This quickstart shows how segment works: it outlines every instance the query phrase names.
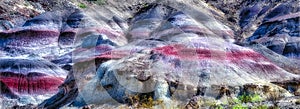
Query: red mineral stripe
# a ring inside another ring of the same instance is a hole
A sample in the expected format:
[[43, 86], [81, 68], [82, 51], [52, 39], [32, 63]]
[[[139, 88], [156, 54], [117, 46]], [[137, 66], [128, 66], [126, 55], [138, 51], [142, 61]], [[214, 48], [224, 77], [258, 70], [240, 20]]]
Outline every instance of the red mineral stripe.
[[65, 78], [50, 76], [46, 75], [40, 76], [31, 76], [20, 74], [11, 74], [10, 76], [6, 76], [2, 75], [0, 77], [1, 81], [7, 85], [11, 90], [18, 93], [37, 94], [53, 93], [57, 91], [58, 90], [58, 86], [63, 83], [64, 79]]

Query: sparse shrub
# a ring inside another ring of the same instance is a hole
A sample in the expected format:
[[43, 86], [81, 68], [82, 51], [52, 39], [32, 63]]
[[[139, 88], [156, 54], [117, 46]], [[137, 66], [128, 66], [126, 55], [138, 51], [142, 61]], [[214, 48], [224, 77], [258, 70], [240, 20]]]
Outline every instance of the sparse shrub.
[[78, 7], [82, 8], [83, 9], [88, 7], [83, 3], [80, 3], [79, 2]]
[[243, 104], [237, 104], [233, 106], [232, 109], [248, 109], [248, 107], [246, 106], [241, 105]]
[[148, 96], [144, 95], [144, 96], [137, 94], [139, 95], [130, 96], [129, 99], [130, 104], [135, 108], [151, 108], [156, 105], [162, 105], [163, 103], [163, 101], [159, 100], [152, 100], [154, 99], [150, 96]]
[[254, 109], [268, 109], [268, 106], [264, 105], [257, 105], [259, 106], [255, 106]]
[[251, 102], [261, 102], [262, 100], [263, 99], [259, 96], [261, 95], [255, 94], [252, 96], [251, 97]]
[[227, 101], [228, 99], [228, 104], [231, 105], [240, 104], [242, 102], [238, 99], [234, 98], [228, 98]]
[[245, 94], [238, 97], [238, 99], [242, 102], [244, 103], [251, 102], [251, 97], [248, 95]]
[[213, 104], [208, 108], [213, 109], [224, 109], [222, 108], [224, 107], [219, 104], [215, 104], [217, 103]]
[[92, 2], [98, 5], [104, 5], [106, 1], [107, 0], [95, 0]]
[[149, 4], [148, 3], [144, 3], [141, 5], [143, 9], [144, 8], [145, 8], [149, 6]]
[[244, 94], [242, 95], [241, 95], [237, 98], [243, 103], [254, 102], [258, 102], [262, 101], [261, 97], [257, 94], [250, 95]]

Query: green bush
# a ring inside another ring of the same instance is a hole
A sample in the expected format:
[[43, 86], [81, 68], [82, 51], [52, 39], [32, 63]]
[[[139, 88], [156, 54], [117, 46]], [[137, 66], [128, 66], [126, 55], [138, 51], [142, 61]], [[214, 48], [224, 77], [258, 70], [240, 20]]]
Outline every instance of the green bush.
[[237, 104], [233, 106], [232, 109], [248, 109], [248, 107], [244, 106], [241, 104]]
[[78, 6], [79, 7], [85, 9], [83, 8], [87, 8], [87, 6], [83, 3], [79, 3]]
[[268, 106], [264, 105], [261, 105], [254, 107], [254, 109], [268, 109]]
[[250, 95], [244, 94], [242, 96], [241, 94], [238, 98], [241, 102], [245, 103], [250, 102], [258, 102], [262, 101], [260, 96], [257, 94]]

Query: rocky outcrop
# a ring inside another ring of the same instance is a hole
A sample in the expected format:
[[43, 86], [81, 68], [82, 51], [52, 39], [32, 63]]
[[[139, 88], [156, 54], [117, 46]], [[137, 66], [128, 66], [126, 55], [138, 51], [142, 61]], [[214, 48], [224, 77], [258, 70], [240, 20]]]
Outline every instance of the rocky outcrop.
[[282, 55], [278, 54], [275, 52], [260, 44], [256, 44], [254, 45], [248, 46], [252, 49], [261, 54], [265, 57], [267, 58], [275, 64], [280, 67], [287, 71], [295, 74], [299, 74], [300, 72], [300, 61], [296, 59], [289, 58]]
[[299, 30], [299, 6], [297, 6], [298, 2], [296, 1], [290, 1], [282, 0], [276, 1], [272, 0], [258, 1], [252, 1], [243, 0], [239, 1], [233, 1], [229, 2], [225, 1], [206, 1], [207, 3], [220, 10], [225, 14], [223, 17], [215, 17], [223, 21], [231, 28], [235, 31], [235, 36], [237, 43], [259, 43], [267, 47], [277, 53], [289, 57], [294, 58], [298, 58], [299, 52]]
[[[223, 1], [214, 1], [204, 0], [206, 3], [217, 9], [223, 13], [225, 13], [215, 17], [222, 21], [232, 29], [235, 31], [235, 38], [239, 40], [236, 41], [242, 40], [245, 38], [247, 38], [253, 34], [256, 30], [258, 26], [262, 24], [268, 19], [272, 17], [277, 17], [282, 15], [286, 15], [290, 13], [295, 13], [299, 11], [299, 9], [297, 5], [297, 1], [277, 0], [251, 1], [245, 0]], [[278, 11], [280, 10], [285, 10], [283, 11]]]
[[68, 75], [64, 82], [64, 83], [59, 86], [59, 91], [53, 96], [44, 101], [37, 106], [39, 108], [56, 108], [61, 107], [68, 104], [74, 100], [77, 97], [78, 93], [78, 88], [76, 84], [75, 78], [73, 77], [73, 73], [71, 70]]
[[[219, 50], [199, 49], [203, 47], [213, 48], [212, 42], [208, 43], [211, 45], [206, 45], [202, 43], [197, 43], [200, 45], [199, 48], [185, 48], [190, 46], [183, 42], [185, 44], [166, 45], [168, 46], [159, 47], [152, 50], [145, 50], [139, 53], [134, 54], [117, 61], [110, 61], [102, 65], [98, 70], [97, 75], [91, 83], [95, 85], [87, 85], [82, 93], [86, 93], [83, 99], [87, 99], [88, 102], [91, 102], [88, 95], [93, 96], [93, 93], [104, 93], [107, 91], [113, 99], [119, 102], [125, 102], [123, 98], [129, 96], [125, 94], [144, 93], [154, 92], [154, 98], [159, 99], [166, 99], [169, 97], [176, 96], [183, 100], [199, 94], [200, 91], [205, 96], [214, 96], [216, 99], [219, 93], [218, 88], [224, 85], [231, 87], [235, 87], [242, 86], [249, 83], [264, 83], [268, 81], [281, 81], [293, 79], [294, 78], [298, 80], [299, 76], [291, 74], [272, 64], [266, 59], [253, 51], [236, 47], [232, 52], [228, 46], [226, 51]], [[90, 89], [94, 87], [102, 87], [107, 90], [94, 90], [96, 92], [90, 92]], [[112, 98], [107, 98], [99, 97], [96, 103], [100, 103]], [[231, 93], [238, 91], [238, 89], [234, 89]], [[268, 86], [275, 88], [275, 85]], [[226, 68], [226, 70], [220, 69], [218, 68]], [[229, 44], [221, 44], [225, 46]], [[282, 76], [286, 76], [283, 80]], [[200, 38], [197, 40], [204, 40]], [[200, 90], [203, 88], [207, 90]], [[196, 41], [197, 38], [193, 40]], [[204, 41], [209, 42], [209, 40]]]
[[[298, 32], [299, 28], [299, 20], [300, 14], [299, 12], [297, 13], [293, 13], [285, 15], [279, 16], [280, 15], [276, 16], [274, 14], [274, 17], [270, 18], [268, 16], [264, 19], [268, 19], [265, 23], [260, 26], [248, 40], [249, 42], [254, 43], [258, 43], [262, 44], [277, 53], [288, 57], [295, 58], [299, 58], [299, 36]], [[277, 9], [273, 10], [276, 11], [276, 10]], [[282, 7], [285, 5], [281, 6]]]
[[[153, 93], [153, 98], [158, 99], [162, 99], [168, 101], [170, 96], [184, 101], [194, 96], [210, 96], [217, 99], [222, 97], [222, 87], [227, 87], [230, 93], [229, 96], [236, 96], [240, 93], [246, 92], [257, 93], [263, 93], [266, 99], [271, 90], [276, 92], [279, 96], [285, 97], [292, 96], [289, 92], [269, 82], [290, 80], [299, 78], [299, 76], [287, 72], [271, 62], [266, 58], [253, 50], [239, 46], [225, 40], [221, 37], [211, 37], [205, 34], [208, 32], [199, 33], [196, 29], [190, 29], [182, 28], [184, 26], [188, 27], [196, 23], [191, 23], [185, 14], [179, 12], [174, 14], [174, 18], [170, 17], [172, 26], [168, 27], [167, 23], [163, 23], [164, 27], [158, 27], [155, 32], [142, 31], [137, 33], [146, 33], [144, 37], [150, 37], [150, 39], [136, 38], [132, 39], [130, 43], [126, 45], [98, 55], [91, 59], [102, 59], [109, 58], [114, 60], [103, 63], [94, 77], [88, 81], [80, 80], [79, 96], [73, 101], [73, 105], [81, 106], [87, 104], [117, 103], [115, 102], [124, 103], [128, 102], [123, 98], [128, 98], [138, 93], [142, 93], [146, 94]], [[138, 24], [132, 24], [136, 29], [145, 28], [142, 26], [134, 26]], [[266, 90], [263, 92], [263, 87], [270, 87], [270, 91]], [[181, 31], [177, 33], [176, 28], [181, 28]], [[144, 16], [153, 14], [152, 11]], [[256, 84], [263, 84], [261, 87]], [[255, 84], [253, 89], [251, 84]], [[287, 78], [282, 78], [283, 75]], [[194, 27], [200, 27], [198, 25]]]

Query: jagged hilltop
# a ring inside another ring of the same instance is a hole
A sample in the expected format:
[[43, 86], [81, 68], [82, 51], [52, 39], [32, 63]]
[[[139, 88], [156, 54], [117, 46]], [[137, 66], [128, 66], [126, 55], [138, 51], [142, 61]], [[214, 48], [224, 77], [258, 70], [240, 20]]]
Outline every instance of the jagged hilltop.
[[0, 98], [1, 108], [127, 108], [259, 108], [299, 108], [300, 94], [299, 24], [300, 10], [298, 1], [272, 0], [258, 1], [238, 0], [234, 1], [182, 0], [63, 0], [22, 0], [18, 1], [2, 0], [0, 4], [0, 74], [1, 94]]

